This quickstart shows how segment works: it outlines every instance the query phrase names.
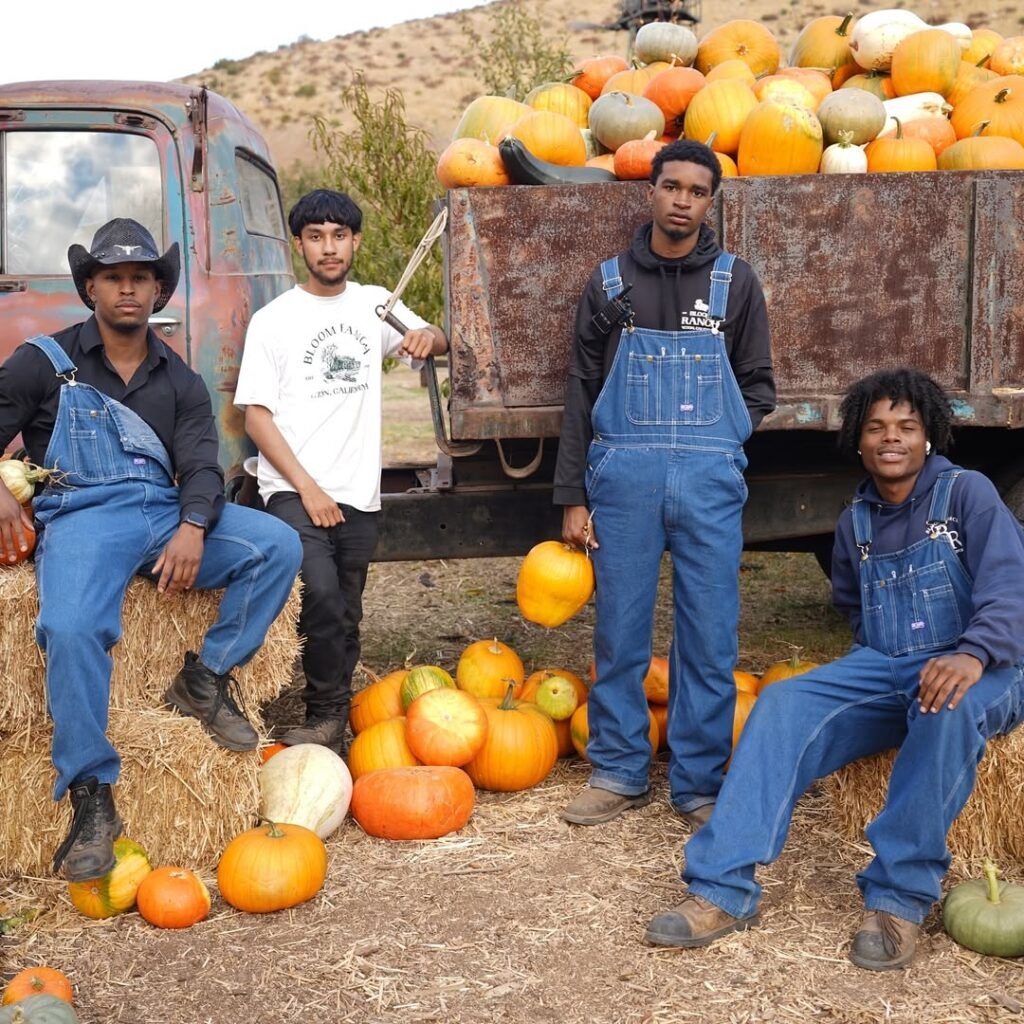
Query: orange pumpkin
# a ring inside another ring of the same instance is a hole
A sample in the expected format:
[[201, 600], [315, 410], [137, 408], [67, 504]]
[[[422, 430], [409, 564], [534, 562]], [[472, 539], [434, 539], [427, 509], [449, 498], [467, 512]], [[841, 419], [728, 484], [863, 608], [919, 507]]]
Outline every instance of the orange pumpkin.
[[456, 668], [456, 685], [477, 698], [488, 697], [500, 698], [504, 695], [510, 682], [518, 688], [523, 683], [525, 674], [523, 663], [516, 652], [496, 638], [490, 640], [481, 640], [471, 644], [463, 651]]
[[773, 99], [805, 107], [813, 112], [817, 107], [819, 103], [815, 96], [805, 85], [791, 77], [777, 74], [760, 78], [754, 88], [754, 95], [760, 101], [767, 99]]
[[650, 703], [649, 710], [658, 725], [659, 735], [657, 750], [660, 751], [668, 748], [668, 738], [667, 734], [669, 709], [667, 705]]
[[73, 1000], [73, 991], [71, 982], [65, 974], [54, 968], [41, 966], [25, 968], [15, 974], [4, 989], [2, 1004], [7, 1005], [17, 1003], [31, 996], [46, 994], [62, 1000], [70, 1004]]
[[[587, 709], [587, 705], [581, 705], [574, 713], [570, 721], [570, 728], [573, 744], [579, 756], [585, 760], [589, 760], [587, 753], [587, 745], [589, 741], [589, 725]], [[660, 730], [658, 722], [654, 714], [649, 707], [649, 724], [648, 737], [651, 747], [652, 755], [658, 750], [660, 741]]]
[[833, 87], [838, 87], [835, 77], [841, 70], [855, 67], [859, 70], [849, 46], [850, 33], [853, 27], [853, 14], [843, 16], [829, 15], [818, 17], [807, 23], [798, 36], [790, 53], [789, 62], [794, 67], [819, 69], [829, 77]]
[[710, 146], [714, 151], [731, 155], [736, 154], [743, 125], [758, 103], [750, 87], [738, 79], [724, 79], [709, 83], [693, 97], [684, 117], [684, 133], [687, 138], [703, 141], [715, 136]]
[[508, 792], [529, 788], [546, 779], [558, 757], [557, 737], [552, 720], [533, 704], [513, 700], [511, 685], [504, 699], [485, 698], [481, 702], [488, 719], [488, 734], [480, 752], [464, 767], [470, 778], [479, 788]]
[[186, 928], [206, 918], [210, 910], [211, 902], [209, 891], [203, 881], [188, 869], [174, 866], [163, 866], [154, 870], [144, 878], [139, 887], [136, 898], [137, 909], [145, 920], [156, 927], [175, 929]]
[[988, 67], [998, 75], [1002, 76], [1019, 75], [1024, 74], [1024, 34], [1005, 38], [994, 49], [989, 60]]
[[572, 83], [588, 95], [593, 100], [600, 95], [605, 84], [611, 76], [620, 72], [629, 70], [629, 64], [623, 57], [616, 55], [603, 55], [584, 60], [577, 64], [572, 77]]
[[141, 845], [124, 836], [120, 836], [113, 843], [115, 867], [101, 878], [69, 883], [68, 893], [72, 903], [79, 912], [93, 919], [105, 919], [130, 910], [134, 905], [139, 885], [152, 869], [145, 850]]
[[614, 153], [614, 173], [619, 180], [648, 180], [651, 176], [654, 157], [660, 149], [664, 148], [666, 142], [649, 134], [647, 138], [625, 141]]
[[746, 692], [751, 693], [756, 695], [760, 681], [758, 677], [752, 673], [738, 669], [733, 672], [734, 679], [737, 689]]
[[823, 150], [823, 135], [821, 125], [813, 112], [802, 106], [770, 99], [760, 103], [747, 119], [741, 132], [738, 149], [737, 164], [741, 175], [781, 175], [817, 173]]
[[509, 136], [519, 139], [530, 153], [542, 160], [562, 166], [582, 166], [587, 158], [586, 145], [578, 127], [571, 119], [563, 114], [542, 110], [536, 110], [527, 114], [513, 125], [509, 132]]
[[684, 67], [672, 67], [660, 72], [649, 81], [642, 95], [656, 104], [664, 115], [667, 133], [677, 135], [682, 131], [685, 112], [694, 95], [706, 84], [704, 76], [694, 68]]
[[938, 163], [939, 170], [985, 170], [1024, 169], [1024, 148], [1019, 141], [998, 136], [975, 135], [955, 142], [939, 154]]
[[997, 77], [996, 73], [983, 66], [961, 60], [957, 76], [952, 89], [946, 98], [949, 103], [955, 107], [976, 86]]
[[614, 153], [604, 153], [587, 159], [585, 166], [593, 167], [597, 167], [608, 171], [614, 174]]
[[1003, 40], [1003, 35], [989, 28], [981, 27], [972, 30], [971, 44], [961, 54], [961, 60], [972, 65], [988, 68], [990, 59], [996, 48]]
[[518, 608], [525, 619], [549, 628], [559, 626], [578, 613], [589, 600], [594, 590], [594, 574], [593, 565], [587, 554], [557, 541], [545, 541], [533, 547], [524, 558], [517, 577], [516, 594]]
[[556, 721], [552, 723], [555, 729], [558, 754], [558, 758], [562, 758], [570, 756], [575, 753], [575, 748], [572, 741], [571, 732], [571, 720], [567, 719], [566, 720]]
[[893, 51], [890, 72], [892, 84], [898, 97], [923, 92], [934, 92], [946, 97], [952, 89], [956, 79], [961, 59], [961, 48], [958, 40], [945, 30], [936, 28], [912, 33], [900, 41]]
[[401, 716], [403, 711], [400, 693], [401, 687], [408, 671], [403, 669], [390, 672], [353, 694], [349, 720], [354, 736], [378, 722]]
[[592, 97], [575, 85], [562, 82], [550, 82], [535, 87], [525, 97], [526, 104], [534, 109], [558, 113], [567, 117], [579, 128], [588, 128], [588, 115], [592, 102]]
[[230, 841], [219, 862], [217, 872], [218, 887], [222, 897], [235, 908], [250, 913], [270, 912], [291, 907], [310, 899], [320, 891], [327, 873], [327, 852], [323, 842], [315, 832], [302, 826], [269, 822], [256, 828], [243, 832]]
[[813, 68], [788, 67], [779, 69], [775, 76], [793, 79], [803, 85], [814, 98], [814, 109], [816, 110], [824, 98], [834, 92], [832, 83], [828, 75], [821, 71]]
[[445, 189], [465, 187], [486, 187], [512, 184], [496, 145], [480, 139], [460, 138], [452, 141], [440, 155], [436, 169], [437, 178]]
[[860, 88], [883, 100], [895, 98], [896, 94], [890, 75], [886, 73], [873, 71], [854, 75], [843, 81], [839, 88], [846, 89]]
[[422, 766], [380, 770], [361, 777], [354, 785], [351, 804], [353, 818], [368, 835], [393, 840], [418, 840], [438, 838], [463, 828], [471, 815], [475, 801], [475, 790], [472, 782], [462, 769], [449, 766]]
[[1014, 139], [1024, 145], [1024, 76], [1008, 75], [994, 78], [975, 87], [955, 106], [950, 119], [959, 140], [976, 134], [982, 122], [986, 123], [980, 134], [1001, 136]]
[[896, 118], [896, 135], [876, 139], [867, 145], [865, 151], [868, 161], [867, 172], [900, 172], [937, 170], [937, 161], [935, 151], [928, 142], [920, 138], [904, 138], [901, 122]]
[[[929, 143], [938, 157], [948, 146], [956, 142], [956, 134], [949, 119], [943, 116], [936, 115], [916, 119], [902, 125], [903, 138], [922, 139]], [[884, 133], [882, 137], [894, 136], [896, 132], [895, 126]]]
[[652, 656], [643, 681], [645, 696], [649, 703], [668, 705], [670, 691], [669, 686], [669, 662], [667, 657], [657, 656]]
[[737, 690], [732, 735], [732, 745], [734, 750], [756, 700], [756, 695], [744, 690]]
[[535, 703], [536, 691], [544, 680], [553, 676], [559, 676], [569, 680], [575, 688], [579, 705], [585, 703], [589, 697], [589, 687], [578, 675], [567, 670], [556, 668], [547, 668], [534, 671], [525, 681], [523, 687], [513, 694], [515, 699], [528, 702]]
[[728, 59], [739, 58], [749, 65], [755, 76], [774, 73], [779, 67], [781, 56], [779, 44], [770, 30], [758, 22], [746, 19], [737, 19], [726, 22], [708, 33], [700, 41], [694, 67], [705, 74], [713, 67]]
[[465, 110], [453, 133], [453, 139], [470, 138], [481, 140], [496, 145], [508, 132], [515, 123], [531, 110], [529, 106], [507, 97], [487, 95], [475, 98]]
[[744, 82], [752, 89], [757, 79], [750, 67], [746, 62], [738, 58], [731, 58], [716, 65], [705, 74], [705, 84], [723, 79], [732, 79]]
[[765, 687], [785, 679], [802, 674], [814, 668], [818, 667], [818, 663], [802, 660], [797, 652], [791, 658], [772, 663], [761, 676], [758, 687], [758, 694], [762, 693]]
[[617, 91], [636, 96], [642, 96], [646, 87], [657, 74], [671, 67], [668, 62], [658, 61], [647, 65], [641, 68], [630, 68], [612, 75], [605, 83], [601, 90], [601, 96]]
[[275, 743], [270, 745], [260, 748], [259, 752], [261, 763], [265, 763], [278, 753], [288, 748], [286, 744], [280, 743]]
[[354, 780], [372, 771], [384, 768], [418, 765], [420, 762], [410, 748], [406, 736], [406, 717], [396, 717], [372, 725], [356, 736], [351, 745], [348, 756], [348, 767]]
[[405, 738], [411, 752], [423, 765], [460, 767], [468, 762], [478, 753], [486, 737], [488, 724], [487, 717], [476, 698], [463, 690], [442, 688], [426, 692], [411, 703], [406, 716]]
[[722, 177], [734, 177], [739, 175], [738, 168], [733, 158], [723, 153], [716, 152], [715, 155], [721, 168]]

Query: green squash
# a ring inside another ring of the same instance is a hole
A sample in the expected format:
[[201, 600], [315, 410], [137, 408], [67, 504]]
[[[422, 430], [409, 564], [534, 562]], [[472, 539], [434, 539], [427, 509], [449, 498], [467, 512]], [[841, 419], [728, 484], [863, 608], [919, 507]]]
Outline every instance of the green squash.
[[985, 878], [971, 880], [955, 886], [947, 895], [943, 903], [943, 921], [946, 931], [958, 944], [982, 954], [1006, 957], [1024, 956], [1024, 887], [998, 881], [996, 865], [986, 859], [983, 867]]
[[69, 1003], [48, 994], [41, 994], [28, 997], [16, 1003], [0, 1008], [0, 1024], [79, 1024], [79, 1018]]

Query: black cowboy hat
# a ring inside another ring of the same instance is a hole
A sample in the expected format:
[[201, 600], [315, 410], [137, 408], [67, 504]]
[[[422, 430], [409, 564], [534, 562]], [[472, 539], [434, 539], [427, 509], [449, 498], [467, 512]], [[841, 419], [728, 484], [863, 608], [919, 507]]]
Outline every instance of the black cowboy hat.
[[85, 282], [96, 272], [98, 267], [130, 262], [151, 264], [156, 277], [163, 285], [160, 296], [154, 305], [153, 313], [163, 309], [177, 286], [180, 270], [179, 246], [175, 241], [161, 257], [159, 254], [154, 239], [148, 230], [136, 221], [128, 218], [115, 218], [99, 228], [95, 234], [89, 251], [79, 244], [70, 245], [68, 252], [68, 261], [73, 279], [82, 301], [91, 309], [96, 308], [86, 292]]

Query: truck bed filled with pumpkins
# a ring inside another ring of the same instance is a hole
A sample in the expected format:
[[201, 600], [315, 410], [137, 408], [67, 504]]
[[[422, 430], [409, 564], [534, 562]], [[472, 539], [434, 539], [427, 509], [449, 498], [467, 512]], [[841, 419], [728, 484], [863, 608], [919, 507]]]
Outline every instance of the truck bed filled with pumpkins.
[[[990, 474], [1019, 514], [1024, 511], [1024, 467], [1017, 430], [1024, 422], [1024, 174], [1024, 39], [955, 23], [931, 27], [909, 10], [878, 10], [861, 16], [820, 16], [806, 25], [787, 56], [764, 23], [729, 21], [699, 39], [684, 25], [652, 22], [637, 32], [633, 65], [614, 55], [581, 61], [571, 83], [550, 83], [534, 89], [523, 102], [487, 95], [470, 102], [437, 166], [449, 213], [445, 258], [446, 312], [450, 343], [450, 442], [497, 443], [502, 463], [521, 467], [512, 484], [519, 518], [557, 536], [550, 492], [576, 304], [590, 272], [601, 260], [626, 248], [635, 227], [650, 218], [646, 186], [654, 153], [677, 135], [710, 143], [725, 176], [709, 218], [724, 247], [752, 263], [764, 286], [771, 327], [779, 406], [749, 442], [747, 545], [823, 551], [857, 474], [837, 463], [833, 442], [841, 397], [851, 381], [885, 366], [912, 365], [933, 375], [952, 395], [959, 428], [957, 461]], [[456, 457], [449, 472], [455, 493], [471, 462]]]

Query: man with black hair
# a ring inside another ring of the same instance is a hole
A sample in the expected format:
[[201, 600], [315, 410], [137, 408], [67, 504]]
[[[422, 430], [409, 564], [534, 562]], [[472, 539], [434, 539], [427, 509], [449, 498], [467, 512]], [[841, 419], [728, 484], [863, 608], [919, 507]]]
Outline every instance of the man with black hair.
[[299, 628], [303, 641], [305, 723], [282, 736], [284, 744], [315, 743], [342, 750], [351, 700], [351, 680], [359, 656], [362, 595], [378, 534], [377, 516], [380, 506], [382, 399], [382, 359], [399, 356], [412, 363], [448, 351], [446, 335], [397, 302], [393, 313], [408, 329], [404, 335], [381, 320], [374, 310], [389, 298], [385, 288], [348, 280], [361, 241], [362, 212], [348, 195], [320, 188], [302, 197], [288, 215], [293, 241], [309, 272], [309, 279], [254, 313], [248, 329], [234, 404], [245, 408], [245, 428], [259, 450], [258, 484], [266, 509], [298, 530], [303, 543], [303, 589]]
[[767, 688], [758, 698], [740, 740], [710, 822], [685, 847], [686, 899], [650, 921], [645, 938], [658, 946], [705, 946], [721, 935], [757, 924], [761, 889], [754, 879], [756, 865], [773, 862], [782, 850], [796, 800], [816, 780], [861, 757], [898, 747], [884, 808], [865, 831], [876, 856], [857, 877], [866, 912], [848, 953], [853, 963], [867, 970], [904, 968], [913, 958], [919, 926], [937, 899], [950, 861], [946, 835], [971, 793], [988, 738], [1011, 731], [1024, 715], [1024, 531], [985, 475], [958, 467], [942, 455], [951, 440], [951, 405], [938, 383], [920, 372], [904, 369], [877, 373], [853, 384], [842, 403], [841, 451], [861, 461], [868, 475], [837, 524], [832, 566], [833, 603], [849, 619], [855, 642], [845, 657]]
[[596, 825], [649, 802], [648, 708], [642, 683], [650, 660], [654, 607], [663, 552], [669, 549], [673, 565], [674, 633], [670, 658], [669, 767], [670, 802], [694, 829], [710, 817], [731, 747], [737, 652], [738, 578], [742, 541], [742, 511], [746, 498], [744, 441], [774, 405], [774, 382], [765, 302], [758, 279], [748, 263], [722, 251], [705, 219], [721, 180], [721, 166], [710, 148], [694, 141], [676, 141], [657, 153], [648, 189], [653, 221], [638, 228], [628, 251], [601, 264], [591, 276], [578, 307], [555, 479], [554, 501], [563, 506], [563, 540], [591, 551], [597, 582], [594, 642], [597, 677], [588, 703], [590, 783], [563, 811], [563, 819], [579, 825]]
[[[70, 792], [74, 822], [53, 863], [71, 882], [97, 878], [114, 868], [113, 842], [123, 828], [110, 791], [120, 772], [120, 758], [106, 735], [112, 663], [110, 651], [120, 638], [123, 597], [134, 574], [150, 576], [160, 592], [225, 588], [218, 614], [198, 653], [188, 652], [164, 699], [183, 714], [199, 718], [218, 745], [237, 751], [254, 750], [259, 738], [238, 705], [231, 670], [250, 661], [290, 593], [299, 566], [300, 544], [294, 531], [256, 511], [225, 504], [215, 422], [206, 385], [150, 328], [148, 319], [171, 299], [180, 274], [177, 242], [161, 256], [149, 231], [136, 221], [118, 217], [98, 229], [89, 249], [73, 244], [67, 254], [75, 286], [94, 316], [57, 334], [30, 338], [0, 368], [0, 451], [20, 432], [32, 460], [58, 470], [32, 505], [40, 539], [35, 555], [39, 608], [36, 636], [46, 655], [47, 706], [53, 721], [52, 759], [57, 772], [54, 799]], [[25, 513], [0, 481], [0, 552], [23, 548]]]

